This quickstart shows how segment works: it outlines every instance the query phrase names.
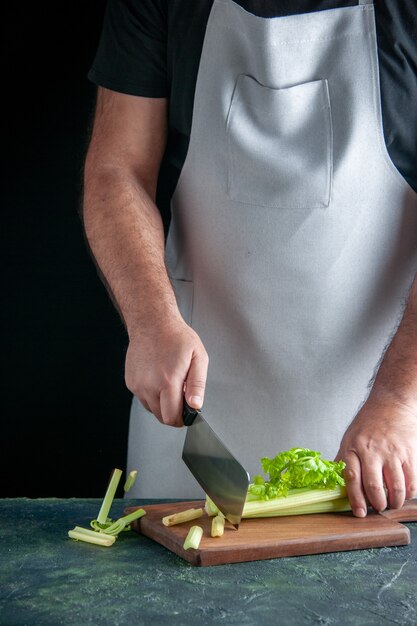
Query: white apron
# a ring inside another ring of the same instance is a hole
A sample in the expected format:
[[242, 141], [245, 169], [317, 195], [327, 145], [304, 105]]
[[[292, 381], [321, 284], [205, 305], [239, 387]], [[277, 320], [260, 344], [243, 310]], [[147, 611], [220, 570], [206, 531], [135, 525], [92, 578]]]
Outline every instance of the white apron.
[[[211, 359], [203, 413], [210, 424], [251, 474], [261, 472], [259, 459], [294, 446], [311, 447], [330, 459], [336, 454], [343, 434], [367, 394], [369, 381], [399, 318], [417, 267], [417, 196], [391, 162], [383, 138], [374, 12], [372, 3], [363, 2], [358, 6], [270, 19], [253, 16], [231, 0], [215, 0], [207, 28], [198, 76], [189, 149], [172, 202], [172, 219], [166, 250], [166, 261], [183, 317], [200, 336]], [[139, 497], [197, 497], [203, 493], [180, 458], [186, 430], [163, 426], [134, 399], [129, 436], [128, 469], [139, 469], [138, 483], [131, 495]]]

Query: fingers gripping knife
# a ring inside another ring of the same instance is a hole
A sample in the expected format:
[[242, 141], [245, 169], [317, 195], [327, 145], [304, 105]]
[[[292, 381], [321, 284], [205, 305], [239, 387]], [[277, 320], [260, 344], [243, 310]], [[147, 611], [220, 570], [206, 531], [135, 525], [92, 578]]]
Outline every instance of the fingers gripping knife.
[[188, 426], [183, 449], [182, 458], [197, 481], [223, 514], [237, 529], [240, 523], [250, 480], [249, 474], [225, 446], [203, 417], [200, 411], [190, 408], [184, 399], [183, 412], [183, 423]]

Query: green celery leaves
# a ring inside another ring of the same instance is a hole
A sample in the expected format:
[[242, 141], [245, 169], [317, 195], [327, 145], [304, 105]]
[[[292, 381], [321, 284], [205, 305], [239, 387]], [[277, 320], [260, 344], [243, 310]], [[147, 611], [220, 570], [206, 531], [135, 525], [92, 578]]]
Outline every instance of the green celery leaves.
[[337, 486], [344, 486], [345, 482], [342, 475], [345, 465], [344, 461], [334, 462], [321, 459], [321, 453], [304, 448], [293, 448], [287, 451], [282, 452], [272, 459], [266, 457], [261, 459], [262, 467], [265, 474], [269, 474], [269, 480], [265, 480], [262, 476], [254, 476], [253, 483], [249, 487], [250, 494], [264, 500], [287, 495], [290, 489], [305, 488], [322, 488], [333, 489]]

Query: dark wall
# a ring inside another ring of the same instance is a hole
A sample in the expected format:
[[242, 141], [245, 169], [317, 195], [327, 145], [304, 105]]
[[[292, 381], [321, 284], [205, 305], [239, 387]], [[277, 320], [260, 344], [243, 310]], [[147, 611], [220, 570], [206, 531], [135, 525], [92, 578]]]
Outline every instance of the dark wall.
[[94, 104], [95, 90], [86, 77], [99, 37], [105, 1], [75, 1], [71, 2], [39, 3], [8, 3], [2, 10], [2, 101], [7, 105], [3, 118], [1, 208], [1, 288], [1, 406], [0, 496], [102, 496], [112, 467], [124, 469], [130, 396], [124, 385], [123, 370], [126, 334], [98, 276], [85, 246], [78, 210], [81, 188], [82, 166]]

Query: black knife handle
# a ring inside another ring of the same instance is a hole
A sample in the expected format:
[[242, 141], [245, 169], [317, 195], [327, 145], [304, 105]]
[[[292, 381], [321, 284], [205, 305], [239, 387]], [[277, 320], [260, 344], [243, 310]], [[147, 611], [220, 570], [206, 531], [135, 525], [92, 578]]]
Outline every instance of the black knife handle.
[[192, 425], [198, 413], [198, 410], [194, 409], [189, 406], [184, 397], [183, 403], [183, 407], [182, 416], [184, 425], [188, 426]]

